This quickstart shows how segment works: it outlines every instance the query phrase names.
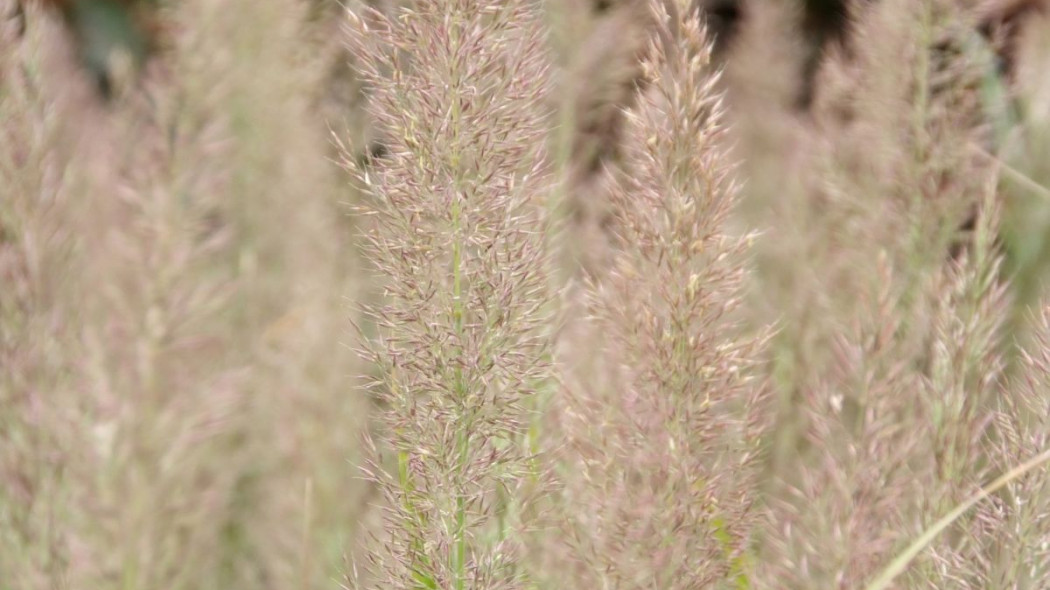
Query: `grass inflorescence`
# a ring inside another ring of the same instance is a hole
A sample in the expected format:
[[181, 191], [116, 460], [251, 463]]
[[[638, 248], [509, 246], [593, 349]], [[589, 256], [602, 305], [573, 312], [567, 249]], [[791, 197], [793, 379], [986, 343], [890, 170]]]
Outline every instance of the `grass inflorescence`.
[[[818, 19], [819, 3], [800, 0], [362, 0], [346, 5], [326, 0], [0, 3], [0, 590], [325, 588], [484, 589], [1043, 588], [1050, 573], [1047, 386], [1050, 381], [1050, 313], [1047, 308], [1050, 9], [1044, 1], [892, 0], [826, 4], [849, 18]], [[95, 9], [136, 30], [150, 50], [130, 55], [82, 16]], [[804, 38], [819, 22], [824, 40]]]

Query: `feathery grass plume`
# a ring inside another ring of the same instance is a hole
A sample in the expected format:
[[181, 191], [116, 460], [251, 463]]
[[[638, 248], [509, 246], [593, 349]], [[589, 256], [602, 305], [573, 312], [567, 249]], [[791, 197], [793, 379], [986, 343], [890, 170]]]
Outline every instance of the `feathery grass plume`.
[[[796, 395], [817, 384], [831, 359], [830, 344], [869, 304], [878, 287], [870, 283], [881, 275], [880, 263], [899, 274], [903, 290], [893, 295], [913, 302], [933, 283], [950, 256], [963, 242], [959, 229], [971, 217], [985, 189], [991, 165], [971, 148], [985, 135], [978, 89], [984, 63], [966, 51], [972, 31], [966, 18], [953, 4], [941, 2], [897, 2], [889, 0], [870, 6], [857, 25], [853, 54], [833, 56], [825, 65], [814, 109], [815, 126], [803, 138], [798, 184], [771, 205], [774, 210], [766, 240], [760, 243], [765, 305], [784, 314], [775, 351], [785, 414], [783, 433], [791, 432]], [[787, 443], [778, 446], [785, 462], [795, 447]], [[909, 324], [909, 330], [922, 331], [925, 322]], [[880, 251], [888, 260], [879, 263]]]
[[[958, 226], [980, 200], [990, 165], [973, 153], [970, 143], [983, 143], [988, 131], [981, 102], [981, 85], [987, 70], [987, 54], [975, 45], [971, 14], [950, 1], [934, 0], [903, 4], [891, 1], [869, 6], [857, 27], [852, 55], [841, 55], [829, 62], [823, 77], [824, 95], [817, 98], [818, 117], [822, 132], [830, 138], [833, 165], [850, 176], [849, 181], [866, 183], [859, 188], [891, 194], [890, 204], [901, 211], [898, 220], [907, 225], [922, 221], [947, 222], [956, 215], [958, 224], [943, 223], [941, 229], [927, 236], [915, 235], [917, 227], [886, 227], [886, 234], [901, 233], [901, 239], [928, 240], [912, 249], [932, 259], [943, 259], [942, 252], [954, 239]], [[843, 120], [835, 116], [847, 112]]]
[[[1044, 467], [1021, 478], [979, 507], [977, 516], [973, 519], [971, 535], [960, 551], [939, 553], [941, 571], [963, 572], [967, 575], [944, 576], [941, 581], [949, 580], [958, 588], [1040, 588], [1050, 576], [1050, 480]], [[995, 434], [990, 469], [1004, 473], [1050, 447], [1050, 423], [1046, 393], [1050, 384], [1050, 309], [1044, 308], [1041, 313], [1033, 314], [1035, 333], [1030, 345], [1021, 355], [1019, 366], [999, 399], [990, 427]]]
[[[11, 275], [14, 284], [26, 290], [4, 293], [22, 297], [15, 329], [34, 327], [37, 333], [23, 335], [14, 351], [35, 366], [30, 373], [15, 369], [13, 409], [31, 420], [36, 435], [13, 427], [17, 442], [7, 449], [25, 451], [37, 466], [27, 477], [13, 476], [22, 505], [13, 508], [21, 527], [23, 548], [5, 547], [4, 555], [25, 557], [3, 582], [25, 587], [101, 588], [123, 586], [203, 587], [217, 584], [216, 541], [221, 539], [223, 483], [234, 470], [209, 460], [214, 450], [209, 445], [226, 424], [235, 382], [221, 365], [221, 327], [210, 326], [222, 304], [221, 281], [189, 279], [222, 242], [200, 243], [197, 211], [182, 199], [197, 191], [219, 193], [222, 175], [199, 163], [213, 156], [207, 132], [191, 141], [157, 121], [175, 119], [167, 101], [129, 103], [123, 114], [89, 121], [71, 102], [53, 99], [66, 91], [64, 86], [37, 80], [31, 57], [16, 68], [31, 84], [2, 90], [5, 107], [36, 100], [53, 118], [27, 110], [18, 124], [6, 127], [13, 161], [4, 164], [4, 207], [10, 206], [29, 265]], [[40, 46], [29, 37], [25, 56], [35, 56]], [[199, 148], [200, 161], [181, 158]], [[192, 570], [179, 566], [183, 559], [194, 561]], [[44, 338], [47, 354], [36, 359]], [[145, 114], [154, 107], [164, 112], [153, 117]]]
[[[4, 557], [34, 554], [13, 571], [16, 581], [61, 580], [71, 588], [143, 587], [208, 588], [311, 585], [333, 576], [341, 548], [333, 528], [354, 520], [360, 500], [344, 462], [355, 448], [353, 405], [342, 392], [341, 378], [349, 369], [336, 345], [340, 330], [335, 324], [346, 277], [331, 207], [337, 193], [336, 168], [324, 166], [324, 134], [305, 106], [311, 83], [309, 62], [296, 55], [294, 2], [232, 14], [229, 2], [187, 1], [168, 17], [179, 22], [173, 53], [146, 80], [144, 89], [117, 95], [108, 112], [50, 98], [68, 91], [53, 74], [31, 99], [55, 114], [12, 119], [13, 182], [10, 202], [19, 232], [43, 232], [20, 243], [34, 246], [36, 294], [20, 315], [53, 318], [47, 362], [50, 370], [20, 375], [16, 421], [32, 418], [38, 436], [16, 427], [20, 461], [41, 466], [28, 475], [13, 512], [21, 522], [23, 549], [5, 547]], [[57, 265], [66, 247], [63, 232], [72, 236], [76, 263]], [[3, 81], [44, 70], [29, 62]], [[47, 30], [30, 26], [27, 46]], [[13, 86], [10, 104], [13, 109], [24, 96]], [[48, 392], [48, 404], [38, 404], [39, 392]], [[260, 27], [245, 27], [245, 13]], [[17, 351], [34, 357], [35, 345]], [[55, 189], [73, 177], [76, 186]]]
[[178, 4], [179, 30], [187, 31], [186, 46], [180, 48], [180, 85], [186, 85], [187, 101], [213, 101], [218, 111], [209, 116], [228, 122], [223, 161], [228, 187], [211, 205], [210, 217], [233, 242], [224, 252], [222, 273], [236, 277], [235, 306], [229, 310], [233, 364], [251, 366], [246, 387], [252, 391], [239, 422], [241, 448], [226, 460], [239, 472], [235, 514], [224, 533], [231, 584], [258, 585], [262, 579], [278, 587], [310, 587], [324, 584], [342, 571], [345, 537], [357, 534], [370, 488], [346, 462], [361, 460], [360, 435], [370, 411], [368, 400], [346, 394], [346, 376], [359, 371], [359, 360], [339, 343], [345, 336], [346, 299], [355, 299], [362, 288], [360, 261], [345, 223], [347, 202], [359, 197], [346, 187], [342, 169], [326, 160], [332, 153], [323, 113], [311, 102], [324, 81], [323, 63], [309, 39], [305, 4], [299, 0], [278, 0], [261, 5], [250, 0], [184, 0]]
[[229, 254], [229, 232], [209, 228], [208, 217], [228, 189], [222, 129], [202, 105], [162, 80], [149, 80], [143, 94], [128, 95], [112, 117], [89, 123], [92, 155], [81, 151], [79, 156], [92, 162], [95, 174], [81, 195], [90, 211], [75, 229], [83, 234], [85, 279], [77, 306], [82, 315], [76, 373], [82, 395], [75, 403], [83, 421], [75, 431], [79, 445], [68, 450], [72, 466], [67, 472], [70, 497], [63, 525], [71, 551], [68, 575], [75, 587], [214, 587], [234, 583], [225, 567], [241, 557], [224, 539], [227, 528], [240, 517], [239, 482], [244, 473], [242, 438], [247, 428], [244, 375], [239, 366], [231, 328], [231, 277], [224, 271]]
[[[1001, 277], [1001, 258], [996, 245], [1001, 210], [996, 191], [997, 176], [987, 178], [986, 196], [978, 211], [971, 243], [945, 274], [946, 283], [939, 288], [931, 316], [931, 337], [924, 356], [923, 381], [917, 401], [923, 406], [919, 412], [923, 416], [924, 458], [932, 459], [930, 483], [923, 493], [922, 520], [924, 528], [980, 490], [985, 483], [1014, 467], [1012, 456], [1007, 458], [991, 445], [1000, 435], [989, 424], [997, 406], [1010, 394], [1003, 389], [1003, 358], [1009, 343], [1004, 339], [1004, 324], [1010, 307], [1009, 292]], [[985, 564], [998, 561], [1000, 530], [978, 512], [962, 516], [955, 525], [931, 544], [932, 557], [943, 562]], [[923, 561], [909, 573], [911, 581], [918, 586], [945, 587], [968, 578], [967, 567], [946, 568]], [[972, 584], [981, 578], [970, 578]]]
[[747, 587], [748, 547], [758, 513], [752, 505], [757, 500], [760, 438], [764, 433], [764, 388], [756, 372], [764, 339], [742, 334], [737, 323], [748, 237], [731, 235], [724, 227], [738, 193], [721, 142], [721, 106], [709, 60], [710, 51], [697, 20], [675, 21], [654, 2], [656, 30], [643, 66], [648, 88], [626, 118], [624, 170], [611, 200], [620, 242], [609, 273], [591, 285], [588, 303], [591, 333], [600, 336], [590, 347], [565, 354], [604, 356], [611, 375], [600, 376], [569, 369], [562, 405], [565, 451], [560, 455], [564, 535], [549, 549], [547, 570], [552, 588], [695, 588], [721, 585]]
[[929, 560], [920, 552], [902, 572], [910, 587], [945, 588], [1038, 588], [1050, 571], [1048, 502], [1050, 493], [1046, 471], [1047, 437], [1045, 382], [1046, 374], [1046, 317], [1034, 318], [1037, 325], [1031, 354], [1022, 351], [1020, 367], [1007, 378], [1002, 378], [997, 341], [1008, 308], [1003, 285], [997, 285], [999, 255], [991, 255], [998, 222], [998, 205], [988, 199], [978, 220], [972, 261], [963, 261], [957, 268], [953, 288], [946, 291], [945, 300], [952, 300], [959, 311], [938, 333], [929, 387], [936, 393], [926, 411], [932, 422], [934, 466], [942, 484], [948, 484], [964, 471], [972, 474], [967, 481], [984, 480], [986, 487], [967, 490], [966, 481], [958, 481], [926, 500], [944, 515], [954, 517], [947, 529], [938, 531], [929, 517], [923, 525], [937, 532], [921, 549], [930, 554]]
[[523, 588], [516, 541], [509, 533], [523, 504], [518, 491], [530, 480], [529, 452], [523, 439], [530, 419], [530, 398], [551, 379], [548, 284], [542, 199], [551, 182], [543, 146], [550, 120], [544, 106], [549, 70], [539, 7], [532, 1], [452, 0], [421, 3], [389, 19], [378, 15], [370, 22], [351, 14], [348, 41], [371, 88], [373, 115], [389, 136], [390, 153], [370, 171], [357, 167], [348, 152], [348, 165], [373, 194], [364, 210], [370, 221], [365, 250], [382, 278], [385, 302], [370, 310], [378, 330], [364, 348], [381, 373], [372, 388], [385, 405], [379, 413], [383, 440], [376, 452], [396, 454], [396, 467], [373, 466], [371, 474], [385, 496], [385, 531], [369, 553], [367, 571], [374, 582], [350, 573], [350, 584], [391, 588]]
[[[777, 531], [770, 534], [762, 584], [777, 588], [858, 587], [924, 528], [979, 488], [989, 473], [987, 414], [997, 392], [1003, 346], [1000, 329], [1007, 298], [998, 282], [998, 259], [992, 246], [998, 225], [994, 170], [971, 149], [984, 132], [975, 91], [981, 65], [965, 50], [969, 24], [956, 5], [938, 1], [910, 3], [888, 1], [875, 6], [859, 27], [849, 98], [851, 121], [830, 125], [822, 191], [810, 204], [821, 227], [836, 228], [834, 247], [820, 242], [812, 251], [813, 285], [800, 284], [812, 316], [785, 319], [785, 332], [793, 337], [777, 344], [791, 364], [780, 382], [796, 399], [796, 417], [784, 419], [802, 426], [803, 439], [783, 452], [803, 450], [802, 462], [778, 469], [785, 483], [771, 512]], [[907, 587], [922, 586], [935, 575], [929, 554], [910, 570]], [[980, 203], [976, 234], [964, 240], [957, 229]], [[964, 523], [944, 537], [943, 551], [956, 550]], [[952, 245], [971, 242], [953, 255]]]
[[[891, 268], [888, 255], [880, 256], [881, 274], [872, 278], [869, 315], [857, 312], [851, 333], [837, 338], [835, 361], [820, 383], [807, 389], [801, 401], [806, 427], [801, 464], [795, 463], [796, 473], [777, 494], [770, 512], [774, 530], [768, 533], [762, 559], [762, 588], [860, 587], [921, 531], [973, 493], [993, 474], [994, 453], [988, 451], [990, 411], [1000, 394], [1001, 325], [1007, 303], [992, 245], [997, 219], [991, 199], [979, 218], [975, 243], [949, 270], [924, 275], [933, 283], [910, 296], [910, 274]], [[940, 562], [992, 557], [994, 544], [979, 518], [965, 517], [936, 542], [931, 552], [920, 557], [910, 570], [904, 587], [941, 587], [965, 572], [937, 566]], [[971, 534], [978, 540], [961, 542]]]
[[78, 237], [71, 227], [81, 211], [74, 191], [84, 170], [74, 164], [65, 145], [65, 116], [41, 86], [39, 60], [40, 38], [30, 32], [17, 46], [10, 37], [0, 37], [0, 573], [0, 586], [29, 590], [62, 587], [70, 551], [61, 526], [63, 500], [67, 494], [68, 438], [78, 419], [75, 407], [68, 407], [76, 394], [69, 367], [75, 355], [77, 308], [69, 304], [80, 266], [77, 251]]
[[171, 51], [150, 62], [142, 88], [128, 86], [103, 110], [61, 54], [62, 34], [34, 3], [27, 4], [28, 26], [22, 39], [0, 51], [4, 141], [0, 141], [3, 247], [1, 352], [5, 373], [0, 393], [4, 443], [0, 463], [0, 513], [17, 527], [0, 532], [0, 586], [95, 588], [126, 586], [178, 588], [310, 587], [338, 573], [347, 525], [359, 519], [365, 487], [345, 464], [358, 450], [357, 434], [368, 408], [345, 394], [344, 376], [353, 370], [352, 355], [340, 350], [342, 297], [351, 292], [354, 268], [333, 207], [344, 192], [337, 167], [324, 162], [327, 144], [322, 123], [307, 104], [321, 73], [301, 42], [299, 0], [256, 4], [223, 0], [184, 0], [157, 13], [172, 25]]

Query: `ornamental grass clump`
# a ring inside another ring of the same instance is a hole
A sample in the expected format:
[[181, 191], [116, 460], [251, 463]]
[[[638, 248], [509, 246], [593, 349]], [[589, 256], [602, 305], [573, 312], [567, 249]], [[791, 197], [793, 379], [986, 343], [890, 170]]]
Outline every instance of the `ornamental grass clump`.
[[[951, 2], [885, 2], [873, 7], [859, 26], [857, 52], [827, 70], [829, 89], [843, 94], [818, 96], [816, 106], [826, 139], [818, 152], [821, 165], [806, 204], [833, 241], [812, 252], [809, 288], [800, 281], [810, 314], [784, 317], [786, 339], [775, 346], [783, 364], [778, 383], [785, 390], [782, 421], [800, 430], [798, 441], [782, 440], [771, 503], [771, 529], [764, 540], [758, 580], [768, 588], [861, 587], [875, 579], [906, 546], [999, 473], [1002, 462], [992, 447], [991, 412], [1003, 397], [1003, 357], [1010, 343], [1002, 330], [1010, 300], [1002, 280], [996, 239], [1000, 221], [996, 170], [974, 150], [987, 138], [978, 90], [983, 63], [968, 43], [968, 15]], [[949, 563], [995, 563], [994, 535], [978, 513], [966, 513], [935, 539], [896, 582], [902, 587], [988, 587]], [[902, 60], [897, 68], [884, 67], [891, 55]]]
[[[608, 274], [589, 283], [585, 305], [589, 314], [579, 342], [561, 347], [567, 374], [564, 395], [556, 402], [562, 422], [561, 507], [565, 530], [547, 567], [552, 587], [681, 589], [748, 584], [749, 544], [757, 523], [758, 477], [761, 466], [760, 440], [765, 431], [765, 388], [757, 373], [765, 334], [745, 334], [738, 322], [748, 236], [731, 233], [726, 224], [738, 193], [727, 156], [722, 148], [722, 108], [700, 23], [692, 20], [679, 21], [654, 2], [656, 24], [644, 65], [647, 87], [626, 118], [623, 167], [611, 200], [617, 245]], [[588, 362], [587, 355], [601, 355], [602, 362]]]
[[385, 499], [384, 529], [367, 557], [371, 583], [362, 575], [352, 575], [352, 584], [389, 588], [516, 588], [524, 585], [511, 532], [523, 507], [521, 489], [532, 481], [526, 435], [533, 396], [550, 381], [548, 280], [542, 198], [551, 183], [543, 147], [549, 123], [543, 103], [549, 72], [537, 4], [528, 1], [452, 0], [420, 4], [389, 19], [375, 13], [367, 22], [352, 16], [348, 41], [372, 93], [373, 114], [388, 139], [389, 154], [369, 170], [347, 163], [371, 194], [362, 210], [366, 225], [366, 252], [379, 277], [383, 299], [369, 310], [374, 332], [363, 347], [378, 372], [370, 387], [380, 401], [378, 456], [369, 472]]

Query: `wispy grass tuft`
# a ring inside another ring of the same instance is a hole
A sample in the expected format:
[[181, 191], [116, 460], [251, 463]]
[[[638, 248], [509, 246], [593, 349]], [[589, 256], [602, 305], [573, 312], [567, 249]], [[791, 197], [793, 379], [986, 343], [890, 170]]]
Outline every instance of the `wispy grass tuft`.
[[564, 347], [563, 362], [568, 374], [563, 397], [556, 402], [565, 438], [561, 461], [563, 538], [550, 549], [550, 587], [593, 588], [648, 588], [749, 587], [750, 545], [760, 514], [755, 510], [768, 405], [759, 369], [765, 336], [744, 334], [738, 321], [749, 235], [734, 235], [726, 226], [738, 193], [723, 145], [722, 107], [708, 48], [697, 20], [671, 20], [663, 4], [653, 3], [655, 25], [643, 67], [646, 88], [624, 121], [624, 161], [610, 205], [617, 239], [609, 273], [592, 281], [587, 296], [586, 336]]
[[[975, 84], [980, 65], [966, 49], [967, 19], [959, 8], [943, 2], [885, 3], [872, 8], [860, 31], [857, 54], [845, 62], [848, 71], [828, 75], [853, 77], [837, 107], [823, 101], [827, 151], [812, 205], [817, 215], [839, 225], [836, 246], [815, 253], [813, 301], [824, 313], [787, 319], [788, 332], [807, 334], [801, 352], [797, 337], [782, 344], [794, 365], [783, 373], [793, 406], [784, 410], [790, 424], [801, 425], [801, 441], [780, 451], [779, 476], [784, 485], [772, 505], [773, 529], [765, 548], [763, 585], [780, 588], [857, 587], [867, 581], [923, 530], [981, 488], [995, 473], [988, 454], [989, 413], [1001, 394], [1004, 343], [1003, 320], [1010, 301], [1001, 279], [998, 245], [999, 208], [994, 167], [975, 158], [972, 146], [986, 137]], [[958, 569], [937, 569], [944, 556], [968, 554], [974, 523], [968, 518], [956, 523], [904, 576], [903, 588], [957, 584]], [[894, 70], [878, 67], [891, 54], [905, 58]], [[974, 227], [963, 231], [968, 216]]]
[[389, 154], [371, 170], [348, 164], [372, 195], [361, 213], [367, 217], [366, 254], [381, 277], [384, 301], [369, 312], [378, 333], [367, 342], [366, 355], [378, 367], [379, 377], [370, 386], [382, 405], [379, 417], [381, 438], [373, 452], [394, 454], [395, 465], [374, 464], [370, 474], [385, 496], [385, 530], [367, 558], [371, 582], [352, 575], [352, 583], [387, 588], [524, 588], [516, 538], [509, 533], [522, 506], [521, 490], [530, 480], [529, 452], [523, 437], [530, 421], [530, 400], [551, 378], [547, 265], [542, 200], [551, 183], [544, 148], [549, 119], [543, 105], [548, 68], [538, 6], [529, 1], [451, 0], [417, 5], [389, 19], [376, 14], [370, 19], [351, 17], [349, 43], [371, 88], [373, 113], [389, 140]]

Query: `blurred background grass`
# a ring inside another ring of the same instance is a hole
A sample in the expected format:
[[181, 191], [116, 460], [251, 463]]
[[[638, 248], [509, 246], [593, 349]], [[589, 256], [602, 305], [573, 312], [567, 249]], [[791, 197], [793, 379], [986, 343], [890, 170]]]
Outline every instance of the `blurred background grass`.
[[[317, 3], [190, 0], [149, 6], [80, 2], [55, 11], [30, 3], [25, 8], [24, 38], [5, 37], [0, 95], [0, 172], [0, 301], [3, 368], [0, 389], [0, 588], [279, 588], [324, 586], [342, 570], [344, 551], [359, 528], [367, 490], [354, 466], [370, 403], [350, 386], [359, 368], [345, 346], [350, 305], [364, 289], [354, 251], [348, 204], [357, 198], [336, 165], [328, 127], [361, 129], [357, 89], [344, 79], [337, 7]], [[131, 34], [132, 18], [94, 19], [128, 8], [164, 25], [150, 57], [138, 41], [124, 45], [134, 59], [121, 71], [121, 46]], [[113, 43], [103, 71], [96, 52], [99, 37]]]

